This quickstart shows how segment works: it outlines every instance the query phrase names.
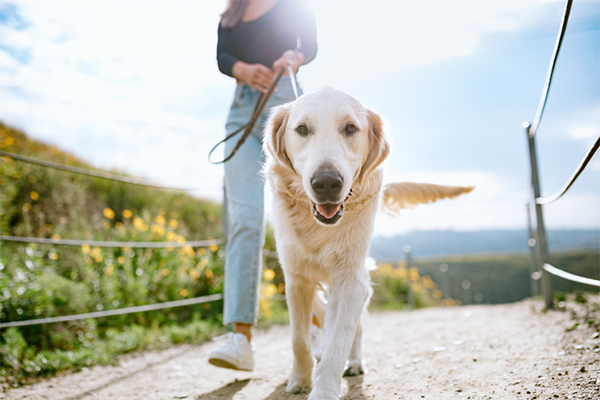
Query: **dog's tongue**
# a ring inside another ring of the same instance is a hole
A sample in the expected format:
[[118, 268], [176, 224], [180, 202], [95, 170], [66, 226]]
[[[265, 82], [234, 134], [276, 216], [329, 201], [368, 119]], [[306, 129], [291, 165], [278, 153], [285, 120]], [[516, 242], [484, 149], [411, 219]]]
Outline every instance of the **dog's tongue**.
[[318, 210], [325, 218], [329, 219], [335, 216], [343, 203], [339, 203], [341, 204], [318, 204], [317, 206]]

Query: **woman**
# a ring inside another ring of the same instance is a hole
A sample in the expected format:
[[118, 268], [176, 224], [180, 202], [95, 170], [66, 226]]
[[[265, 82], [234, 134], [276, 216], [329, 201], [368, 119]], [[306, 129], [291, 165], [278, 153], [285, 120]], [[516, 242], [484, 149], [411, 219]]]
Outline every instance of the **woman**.
[[[317, 50], [315, 16], [298, 0], [229, 0], [226, 10], [222, 15], [218, 30], [217, 61], [221, 72], [236, 79], [237, 86], [226, 124], [227, 135], [235, 131], [250, 121], [257, 100], [261, 93], [266, 93], [273, 82], [275, 75], [282, 69], [286, 71], [263, 111], [252, 132], [233, 158], [225, 163], [225, 228], [226, 236], [224, 324], [235, 324], [235, 333], [229, 335], [226, 345], [210, 353], [208, 362], [219, 367], [247, 370], [253, 370], [252, 324], [256, 323], [262, 263], [262, 249], [264, 242], [264, 182], [260, 175], [264, 157], [261, 151], [262, 131], [271, 107], [295, 100], [290, 78], [287, 74], [287, 64], [296, 73], [301, 65], [307, 64], [315, 58]], [[230, 155], [239, 136], [234, 136], [225, 146], [225, 154]]]

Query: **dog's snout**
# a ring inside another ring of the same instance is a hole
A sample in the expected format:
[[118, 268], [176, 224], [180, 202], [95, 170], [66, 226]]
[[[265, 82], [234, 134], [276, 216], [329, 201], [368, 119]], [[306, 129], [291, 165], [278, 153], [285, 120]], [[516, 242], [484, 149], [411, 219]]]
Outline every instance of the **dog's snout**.
[[328, 169], [326, 170], [321, 170], [317, 171], [311, 180], [311, 186], [316, 196], [319, 203], [338, 202], [340, 197], [340, 193], [343, 186], [343, 179], [339, 172]]

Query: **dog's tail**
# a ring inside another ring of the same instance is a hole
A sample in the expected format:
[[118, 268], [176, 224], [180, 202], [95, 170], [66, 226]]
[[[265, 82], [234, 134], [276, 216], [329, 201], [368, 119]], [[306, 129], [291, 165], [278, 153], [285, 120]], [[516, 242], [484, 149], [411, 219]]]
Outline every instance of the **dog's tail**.
[[383, 193], [383, 202], [382, 207], [384, 211], [395, 213], [399, 212], [401, 209], [410, 208], [418, 204], [425, 204], [432, 203], [438, 200], [449, 198], [454, 198], [472, 191], [475, 187], [449, 186], [422, 183], [404, 182], [393, 183], [388, 184]]

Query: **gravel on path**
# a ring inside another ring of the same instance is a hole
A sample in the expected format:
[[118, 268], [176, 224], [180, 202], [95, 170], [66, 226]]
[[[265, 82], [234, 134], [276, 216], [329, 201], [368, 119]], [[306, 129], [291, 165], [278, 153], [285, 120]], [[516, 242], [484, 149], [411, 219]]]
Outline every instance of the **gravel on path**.
[[[576, 326], [571, 313], [556, 311], [544, 312], [541, 301], [527, 300], [512, 304], [433, 308], [410, 311], [372, 313], [366, 321], [364, 348], [369, 371], [365, 376], [343, 378], [341, 398], [346, 400], [391, 399], [600, 399], [600, 341], [596, 325], [581, 323]], [[286, 380], [291, 370], [292, 358], [289, 326], [278, 326], [256, 334], [255, 371], [251, 373], [217, 368], [207, 363], [208, 352], [222, 344], [212, 342], [197, 346], [178, 346], [167, 350], [150, 352], [123, 357], [117, 367], [94, 367], [75, 373], [62, 375], [27, 386], [12, 389], [0, 394], [0, 399], [58, 399], [63, 400], [90, 399], [115, 399], [274, 400], [281, 399], [306, 399], [306, 394], [292, 395], [285, 393]]]

